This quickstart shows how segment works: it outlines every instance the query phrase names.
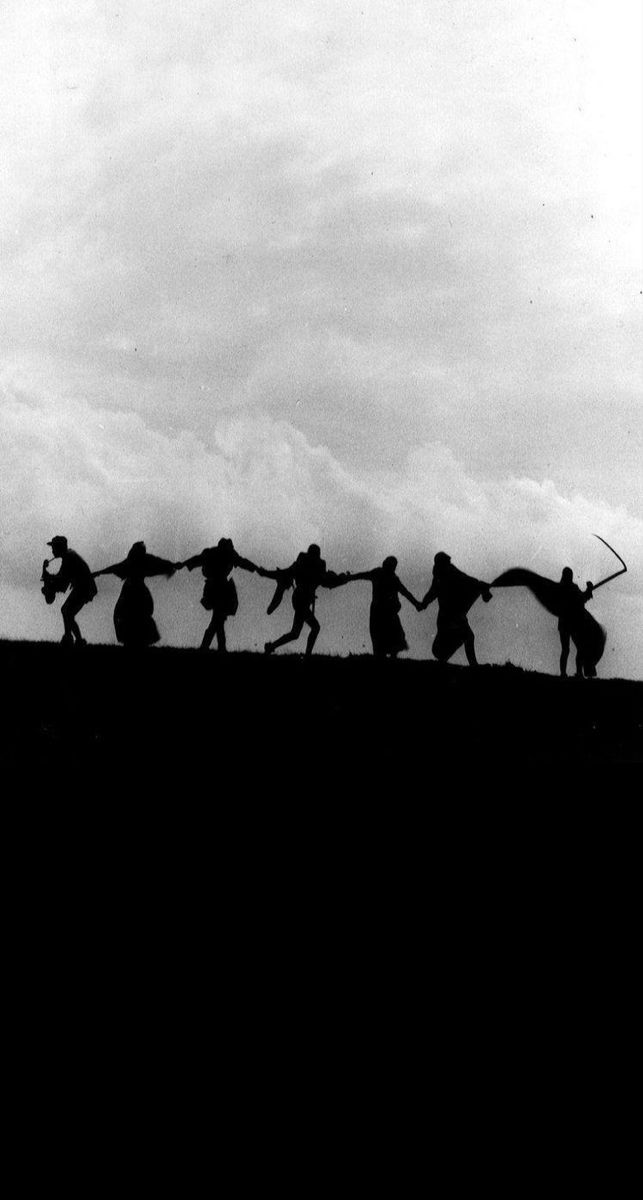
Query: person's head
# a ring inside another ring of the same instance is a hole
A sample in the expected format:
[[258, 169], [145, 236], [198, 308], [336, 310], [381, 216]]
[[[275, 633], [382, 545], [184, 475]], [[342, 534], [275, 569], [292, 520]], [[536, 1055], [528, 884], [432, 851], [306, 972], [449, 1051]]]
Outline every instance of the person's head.
[[67, 537], [60, 535], [55, 535], [47, 544], [51, 547], [54, 558], [59, 557], [67, 551], [68, 547]]
[[225, 537], [219, 538], [218, 548], [225, 551], [229, 553], [233, 552], [234, 548], [232, 539]]
[[450, 556], [444, 552], [437, 552], [434, 558], [434, 566], [433, 570], [434, 574], [439, 574], [445, 571], [446, 567], [447, 569], [451, 562]]
[[382, 563], [382, 567], [387, 573], [391, 574], [395, 573], [398, 561], [396, 557], [392, 556], [388, 556]]
[[144, 541], [140, 541], [133, 544], [127, 555], [127, 560], [135, 562], [139, 561], [144, 558], [146, 551], [146, 547]]
[[321, 556], [321, 550], [319, 545], [315, 544], [309, 545], [307, 553], [310, 558], [319, 559]]
[[569, 567], [564, 567], [561, 576], [561, 582], [563, 583], [570, 584], [573, 580], [573, 570]]

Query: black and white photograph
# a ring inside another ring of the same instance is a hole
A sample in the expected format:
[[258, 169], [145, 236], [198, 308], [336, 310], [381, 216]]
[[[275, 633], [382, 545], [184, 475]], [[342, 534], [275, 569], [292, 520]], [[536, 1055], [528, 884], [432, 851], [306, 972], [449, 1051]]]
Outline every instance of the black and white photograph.
[[0, 663], [3, 681], [3, 755], [97, 772], [147, 771], [160, 785], [196, 774], [200, 762], [219, 780], [231, 762], [244, 778], [302, 790], [323, 778], [366, 790], [396, 774], [548, 765], [617, 767], [643, 761], [643, 235], [642, 8], [638, 0], [181, 0], [4, 0], [0, 9], [0, 204], [2, 263], [0, 297]]

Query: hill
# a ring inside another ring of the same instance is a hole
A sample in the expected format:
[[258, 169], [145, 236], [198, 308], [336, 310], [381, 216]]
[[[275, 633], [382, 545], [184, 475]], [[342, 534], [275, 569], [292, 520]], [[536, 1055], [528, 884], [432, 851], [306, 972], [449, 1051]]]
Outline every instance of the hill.
[[239, 787], [253, 781], [304, 794], [311, 783], [339, 779], [368, 787], [396, 777], [428, 781], [437, 770], [458, 773], [540, 764], [597, 765], [643, 762], [643, 683], [624, 680], [566, 680], [507, 666], [462, 667], [415, 660], [376, 661], [370, 656], [339, 657], [286, 655], [267, 658], [253, 653], [201, 654], [196, 650], [157, 648], [138, 655], [113, 646], [95, 645], [70, 651], [55, 643], [0, 642], [0, 665], [3, 681], [3, 755], [30, 765], [81, 762], [94, 772], [116, 773], [137, 770], [158, 781], [221, 778], [224, 767]]

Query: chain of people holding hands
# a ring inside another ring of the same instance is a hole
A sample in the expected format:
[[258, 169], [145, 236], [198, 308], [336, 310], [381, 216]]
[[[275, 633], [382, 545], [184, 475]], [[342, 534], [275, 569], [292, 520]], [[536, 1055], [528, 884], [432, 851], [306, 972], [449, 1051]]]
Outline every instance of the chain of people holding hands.
[[[336, 589], [360, 580], [371, 584], [369, 627], [373, 653], [377, 657], [394, 657], [409, 648], [400, 617], [402, 599], [421, 612], [435, 600], [438, 606], [437, 629], [431, 651], [438, 661], [447, 662], [461, 646], [471, 667], [477, 666], [474, 635], [467, 614], [478, 599], [487, 602], [492, 599], [491, 587], [526, 586], [547, 610], [557, 616], [561, 647], [560, 674], [565, 675], [571, 641], [576, 647], [576, 675], [593, 677], [605, 645], [605, 631], [584, 607], [596, 588], [616, 575], [581, 590], [574, 582], [571, 567], [564, 568], [560, 581], [552, 581], [523, 568], [512, 568], [488, 583], [460, 571], [443, 550], [434, 556], [431, 585], [422, 599], [417, 599], [397, 576], [397, 559], [391, 555], [373, 569], [356, 572], [329, 571], [317, 544], [312, 544], [285, 568], [266, 569], [239, 554], [230, 538], [221, 538], [217, 544], [179, 563], [149, 553], [144, 542], [135, 542], [123, 560], [94, 571], [61, 534], [49, 541], [53, 558], [44, 560], [41, 578], [43, 595], [50, 605], [59, 594], [68, 593], [62, 605], [63, 644], [77, 647], [85, 644], [77, 619], [82, 608], [97, 596], [96, 578], [114, 574], [122, 583], [113, 618], [116, 638], [124, 646], [138, 649], [156, 644], [161, 638], [154, 617], [154, 600], [145, 580], [155, 576], [170, 577], [180, 570], [200, 568], [205, 582], [200, 604], [211, 614], [199, 648], [207, 651], [215, 640], [218, 652], [226, 652], [226, 623], [238, 610], [238, 595], [232, 573], [236, 568], [275, 581], [275, 591], [267, 610], [270, 615], [278, 608], [286, 592], [292, 589], [292, 627], [263, 648], [267, 654], [298, 640], [306, 627], [305, 655], [311, 655], [321, 627], [314, 611], [318, 588]], [[52, 574], [48, 569], [51, 560], [60, 560], [59, 572]]]

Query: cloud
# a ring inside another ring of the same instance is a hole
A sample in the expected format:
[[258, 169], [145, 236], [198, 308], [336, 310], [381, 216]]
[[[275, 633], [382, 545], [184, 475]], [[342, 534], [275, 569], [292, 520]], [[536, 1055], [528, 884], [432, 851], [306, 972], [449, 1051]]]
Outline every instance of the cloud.
[[349, 471], [326, 446], [313, 444], [288, 421], [274, 419], [269, 412], [224, 416], [214, 425], [208, 446], [187, 430], [171, 436], [148, 426], [139, 414], [97, 409], [83, 402], [6, 393], [0, 411], [0, 420], [7, 459], [2, 484], [4, 548], [16, 578], [26, 580], [23, 546], [43, 544], [55, 528], [73, 529], [94, 555], [118, 554], [137, 536], [159, 543], [159, 552], [175, 554], [229, 532], [266, 557], [292, 554], [308, 541], [319, 540], [348, 558], [378, 555], [398, 545], [406, 556], [426, 555], [441, 544], [482, 565], [542, 553], [544, 562], [558, 563], [561, 550], [582, 555], [588, 532], [598, 531], [634, 551], [643, 526], [625, 511], [580, 495], [563, 496], [551, 481], [509, 477], [499, 480], [470, 473], [446, 446], [430, 442], [409, 452], [401, 469]]

